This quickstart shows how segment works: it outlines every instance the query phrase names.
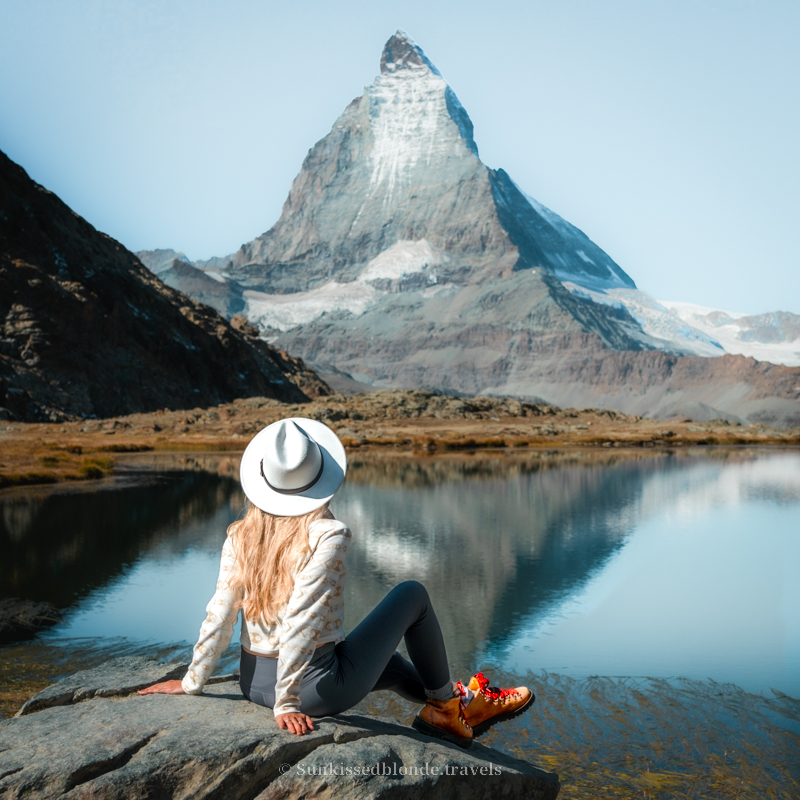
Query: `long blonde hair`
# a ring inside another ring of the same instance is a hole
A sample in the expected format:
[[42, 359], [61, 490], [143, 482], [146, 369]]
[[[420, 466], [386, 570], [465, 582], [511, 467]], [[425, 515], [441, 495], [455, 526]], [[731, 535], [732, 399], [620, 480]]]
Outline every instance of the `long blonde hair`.
[[332, 516], [327, 504], [310, 513], [295, 517], [274, 516], [251, 504], [243, 519], [228, 527], [228, 536], [232, 537], [236, 552], [236, 568], [230, 580], [231, 588], [244, 588], [242, 608], [246, 618], [255, 620], [261, 617], [269, 624], [277, 622], [277, 614], [288, 599], [293, 589], [295, 571], [309, 551], [309, 540], [308, 529], [311, 522]]

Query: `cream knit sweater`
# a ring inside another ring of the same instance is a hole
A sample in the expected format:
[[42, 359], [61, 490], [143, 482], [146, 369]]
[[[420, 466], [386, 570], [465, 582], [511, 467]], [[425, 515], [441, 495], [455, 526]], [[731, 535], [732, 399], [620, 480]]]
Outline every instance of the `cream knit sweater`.
[[[319, 519], [309, 525], [310, 554], [297, 570], [293, 592], [274, 625], [268, 625], [262, 620], [243, 619], [240, 642], [252, 652], [278, 657], [274, 715], [300, 710], [299, 692], [301, 679], [317, 645], [331, 641], [341, 641], [346, 637], [342, 627], [344, 614], [343, 591], [346, 572], [344, 561], [352, 533], [342, 522], [331, 519]], [[229, 582], [236, 565], [235, 528], [223, 544], [219, 577], [214, 595], [206, 607], [207, 616], [200, 629], [200, 635], [193, 651], [193, 661], [181, 683], [187, 694], [199, 694], [231, 639], [243, 597], [240, 590], [232, 589]]]

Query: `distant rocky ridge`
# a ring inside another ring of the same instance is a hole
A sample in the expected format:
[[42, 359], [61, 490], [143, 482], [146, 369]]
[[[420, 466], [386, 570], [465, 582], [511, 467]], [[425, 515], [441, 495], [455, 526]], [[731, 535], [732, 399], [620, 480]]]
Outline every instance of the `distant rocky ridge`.
[[760, 360], [788, 366], [800, 366], [800, 315], [781, 311], [753, 315], [708, 308], [686, 303], [662, 301], [662, 305], [683, 321], [713, 338], [729, 353], [754, 357]]
[[645, 346], [657, 348], [676, 355], [689, 354], [714, 357], [729, 354], [737, 354], [784, 366], [800, 366], [800, 315], [780, 311], [755, 315], [750, 315], [703, 307], [683, 302], [658, 301], [639, 289], [609, 287], [601, 289], [579, 285], [572, 281], [564, 281], [564, 286], [576, 296], [610, 308], [623, 309], [636, 321], [639, 329], [632, 329], [631, 334]]
[[135, 254], [153, 273], [158, 275], [171, 267], [176, 260], [180, 262], [191, 263], [190, 259], [183, 253], [168, 249], [158, 249], [150, 251], [142, 251]]
[[[229, 256], [193, 263], [217, 283], [218, 308], [244, 301], [243, 313], [264, 337], [299, 355], [345, 388], [347, 379], [367, 385], [542, 399], [558, 405], [618, 408], [628, 413], [797, 425], [800, 413], [800, 372], [724, 355], [725, 349], [712, 334], [694, 327], [637, 289], [632, 279], [585, 234], [523, 192], [503, 170], [492, 170], [480, 161], [470, 119], [450, 87], [418, 46], [400, 31], [388, 40], [381, 59], [381, 74], [345, 110], [328, 134], [309, 151], [275, 226]], [[141, 254], [146, 263], [159, 270], [165, 256]], [[192, 293], [184, 267], [174, 283]]]
[[165, 408], [193, 408], [258, 394], [298, 403], [331, 390], [301, 361], [263, 342], [242, 316], [228, 322], [211, 309], [164, 285], [118, 242], [94, 229], [50, 192], [32, 181], [22, 169], [0, 152], [0, 405], [4, 417], [29, 421], [52, 421], [73, 417], [100, 417]]

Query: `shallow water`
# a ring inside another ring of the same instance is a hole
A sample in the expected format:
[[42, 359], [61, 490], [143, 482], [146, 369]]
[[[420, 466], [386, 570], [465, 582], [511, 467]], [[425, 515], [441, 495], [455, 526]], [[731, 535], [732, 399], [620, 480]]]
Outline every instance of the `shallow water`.
[[[800, 698], [800, 452], [704, 450], [630, 456], [578, 452], [481, 454], [417, 458], [409, 455], [357, 454], [351, 458], [348, 479], [332, 505], [337, 516], [349, 524], [354, 534], [348, 558], [345, 628], [352, 629], [395, 583], [411, 578], [423, 581], [430, 591], [454, 666], [492, 664], [511, 673], [544, 670], [581, 678], [591, 675], [707, 679], [765, 693], [772, 689]], [[133, 459], [127, 480], [65, 493], [35, 490], [0, 493], [0, 542], [7, 557], [0, 566], [2, 594], [50, 601], [66, 610], [64, 622], [37, 637], [48, 648], [148, 649], [171, 648], [188, 656], [215, 583], [224, 529], [242, 511], [243, 499], [235, 479], [237, 457], [217, 455], [186, 457], [145, 456]], [[235, 639], [222, 667], [235, 661]]]

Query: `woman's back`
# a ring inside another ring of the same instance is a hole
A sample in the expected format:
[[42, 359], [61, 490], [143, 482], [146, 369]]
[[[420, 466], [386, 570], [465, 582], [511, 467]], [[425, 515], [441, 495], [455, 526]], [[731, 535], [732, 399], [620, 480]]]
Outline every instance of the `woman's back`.
[[[243, 574], [238, 552], [244, 547], [240, 537], [248, 531], [244, 520], [231, 526], [222, 549], [219, 575], [215, 592], [206, 608], [207, 616], [201, 627], [192, 662], [182, 683], [184, 691], [191, 694], [199, 693], [231, 640], [239, 609], [243, 609], [240, 645], [254, 654], [280, 658], [276, 688], [276, 709], [295, 697], [304, 668], [317, 646], [345, 639], [343, 627], [344, 613], [343, 590], [346, 573], [345, 558], [351, 535], [349, 528], [340, 521], [327, 516], [311, 520], [307, 526], [308, 548], [291, 567], [291, 593], [280, 603], [275, 603], [268, 620], [263, 613], [245, 613], [248, 606], [247, 574]], [[248, 562], [250, 570], [258, 566]]]

